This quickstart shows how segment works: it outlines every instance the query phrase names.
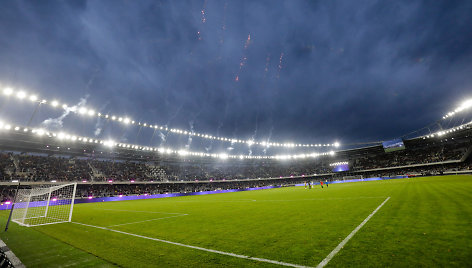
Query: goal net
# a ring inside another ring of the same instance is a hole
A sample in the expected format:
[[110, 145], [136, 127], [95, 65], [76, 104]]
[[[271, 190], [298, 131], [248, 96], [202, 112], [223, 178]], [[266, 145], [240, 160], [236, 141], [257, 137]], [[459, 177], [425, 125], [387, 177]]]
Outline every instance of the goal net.
[[76, 183], [59, 185], [35, 187], [30, 189], [19, 189], [16, 196], [11, 220], [23, 226], [34, 226], [67, 222], [71, 221], [76, 189]]

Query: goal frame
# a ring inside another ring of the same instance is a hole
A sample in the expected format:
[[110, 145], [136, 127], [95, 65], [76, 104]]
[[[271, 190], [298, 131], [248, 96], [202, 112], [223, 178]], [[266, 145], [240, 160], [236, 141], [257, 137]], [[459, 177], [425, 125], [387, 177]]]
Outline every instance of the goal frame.
[[[21, 226], [29, 227], [36, 226], [69, 222], [71, 222], [75, 200], [75, 196], [77, 187], [77, 183], [68, 183], [66, 184], [57, 184], [49, 185], [46, 187], [34, 187], [30, 189], [18, 189], [15, 198], [11, 213], [11, 220]], [[62, 197], [51, 199], [53, 193]], [[48, 216], [48, 212], [54, 216], [58, 213], [58, 217]], [[59, 191], [63, 189], [70, 190], [64, 193]], [[70, 187], [72, 189], [67, 189], [66, 187]], [[60, 196], [64, 194], [66, 196]], [[52, 200], [54, 204], [51, 203]]]

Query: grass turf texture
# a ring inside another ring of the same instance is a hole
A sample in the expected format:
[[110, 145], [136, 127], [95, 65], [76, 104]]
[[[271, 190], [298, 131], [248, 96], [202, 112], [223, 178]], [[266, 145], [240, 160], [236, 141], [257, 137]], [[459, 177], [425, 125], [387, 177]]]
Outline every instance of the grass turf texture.
[[[73, 221], [102, 227], [141, 221], [145, 222], [108, 227], [115, 230], [211, 249], [307, 266], [316, 266], [356, 227], [390, 195], [389, 200], [345, 246], [331, 261], [327, 266], [426, 266], [469, 266], [472, 258], [472, 176], [445, 176], [342, 184], [332, 184], [327, 188], [321, 189], [319, 185], [310, 190], [298, 187], [175, 198], [81, 204], [74, 206]], [[71, 223], [67, 223], [28, 228], [12, 223], [9, 231], [0, 236], [26, 266], [37, 267], [71, 266], [86, 267], [107, 267], [115, 265], [124, 267], [179, 266], [271, 267], [277, 265], [223, 255], [192, 249]], [[8, 213], [4, 210], [0, 219], [3, 227]]]

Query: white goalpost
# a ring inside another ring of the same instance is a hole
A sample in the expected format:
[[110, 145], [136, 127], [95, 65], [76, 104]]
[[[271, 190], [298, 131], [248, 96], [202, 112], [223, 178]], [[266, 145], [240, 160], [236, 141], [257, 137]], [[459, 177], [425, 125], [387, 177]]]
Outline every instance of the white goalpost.
[[23, 226], [34, 226], [67, 222], [71, 222], [77, 183], [72, 183], [70, 184], [66, 184], [50, 186], [42, 186], [29, 189], [19, 189], [16, 195], [11, 220]]

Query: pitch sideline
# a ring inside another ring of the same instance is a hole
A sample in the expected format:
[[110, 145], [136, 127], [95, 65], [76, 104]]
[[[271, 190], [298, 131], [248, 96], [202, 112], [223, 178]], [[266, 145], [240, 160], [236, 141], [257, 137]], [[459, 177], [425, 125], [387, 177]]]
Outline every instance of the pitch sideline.
[[336, 248], [322, 261], [318, 264], [316, 268], [321, 268], [327, 265], [330, 261], [344, 246], [372, 217], [390, 198], [391, 197], [387, 197], [372, 213], [350, 233], [344, 240], [340, 242]]

